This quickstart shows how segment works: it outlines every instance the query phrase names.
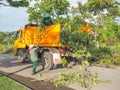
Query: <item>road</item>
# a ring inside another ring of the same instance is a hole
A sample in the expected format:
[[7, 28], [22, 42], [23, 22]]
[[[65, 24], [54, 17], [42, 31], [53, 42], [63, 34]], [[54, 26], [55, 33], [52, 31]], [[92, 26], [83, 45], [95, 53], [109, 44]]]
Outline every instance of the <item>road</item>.
[[[41, 67], [42, 68], [40, 64], [38, 65], [37, 69], [38, 73], [35, 75], [31, 75], [32, 65], [30, 62], [22, 64], [17, 61], [17, 57], [11, 55], [5, 54], [0, 54], [0, 71], [2, 71], [12, 74], [20, 75], [21, 76], [33, 78], [37, 80], [52, 80], [58, 76], [61, 72], [69, 72], [72, 70], [65, 68], [58, 68], [53, 70], [47, 71], [41, 71]], [[107, 68], [101, 67], [92, 66], [88, 68], [93, 72], [98, 72], [101, 79], [106, 80], [111, 80], [111, 82], [109, 83], [101, 84], [96, 85], [98, 86], [92, 87], [92, 90], [120, 90], [120, 67], [111, 68]], [[73, 84], [68, 86], [69, 87], [76, 90], [88, 90], [86, 89], [81, 87], [76, 83]], [[75, 67], [77, 70], [80, 66], [81, 65], [76, 65]]]

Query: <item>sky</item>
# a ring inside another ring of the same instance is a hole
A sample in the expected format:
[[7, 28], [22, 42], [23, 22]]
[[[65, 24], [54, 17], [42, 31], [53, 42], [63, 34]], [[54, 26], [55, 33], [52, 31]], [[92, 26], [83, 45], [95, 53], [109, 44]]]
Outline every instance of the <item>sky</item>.
[[10, 32], [15, 31], [22, 27], [24, 26], [22, 25], [26, 25], [24, 24], [28, 23], [28, 15], [26, 13], [26, 8], [20, 8], [6, 7], [0, 7], [0, 31], [2, 31], [6, 32], [6, 31]]
[[[6, 32], [10, 32], [15, 31], [19, 29], [24, 27], [24, 24], [25, 26], [28, 22], [28, 16], [26, 12], [27, 9], [22, 7], [17, 8], [11, 7], [0, 6], [0, 31]], [[87, 0], [67, 0], [74, 6], [76, 6], [78, 1], [86, 2], [85, 1]]]
[[[28, 22], [28, 16], [26, 12], [27, 9], [22, 7], [17, 8], [11, 7], [0, 6], [0, 31], [6, 32], [10, 32], [15, 31], [19, 29], [24, 27], [24, 24], [25, 26]], [[86, 2], [86, 0], [68, 0], [71, 4], [72, 6], [76, 6], [78, 1], [82, 1], [80, 2], [84, 3]]]

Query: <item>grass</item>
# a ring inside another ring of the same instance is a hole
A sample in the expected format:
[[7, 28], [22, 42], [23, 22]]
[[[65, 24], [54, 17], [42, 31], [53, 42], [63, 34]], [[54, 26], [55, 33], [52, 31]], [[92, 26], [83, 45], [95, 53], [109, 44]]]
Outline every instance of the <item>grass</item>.
[[13, 45], [11, 43], [10, 45], [0, 44], [0, 54], [13, 54]]
[[13, 80], [0, 74], [0, 90], [29, 90], [27, 88], [19, 84]]

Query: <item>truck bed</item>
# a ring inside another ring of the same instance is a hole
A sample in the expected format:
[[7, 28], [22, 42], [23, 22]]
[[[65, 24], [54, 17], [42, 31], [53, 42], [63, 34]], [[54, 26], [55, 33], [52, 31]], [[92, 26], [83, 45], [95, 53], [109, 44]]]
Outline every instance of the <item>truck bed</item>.
[[60, 43], [60, 24], [58, 23], [50, 26], [45, 27], [45, 29], [44, 30], [40, 30], [40, 27], [38, 26], [28, 26], [25, 30], [24, 36], [26, 45], [30, 45], [31, 43], [35, 45], [40, 45], [41, 47], [45, 46], [43, 47], [47, 46], [45, 47], [52, 47], [50, 46], [55, 47], [61, 46]]

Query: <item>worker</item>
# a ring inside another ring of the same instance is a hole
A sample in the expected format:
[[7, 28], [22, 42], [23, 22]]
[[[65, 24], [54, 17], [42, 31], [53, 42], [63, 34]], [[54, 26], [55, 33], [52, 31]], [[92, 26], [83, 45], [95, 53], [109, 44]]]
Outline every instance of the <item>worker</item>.
[[30, 58], [32, 62], [32, 75], [36, 74], [36, 68], [38, 64], [38, 62], [37, 51], [38, 47], [34, 47], [34, 45], [32, 43], [29, 47]]
[[51, 20], [51, 15], [49, 13], [45, 12], [43, 15], [43, 23], [46, 27], [47, 26], [53, 25], [52, 18]]

